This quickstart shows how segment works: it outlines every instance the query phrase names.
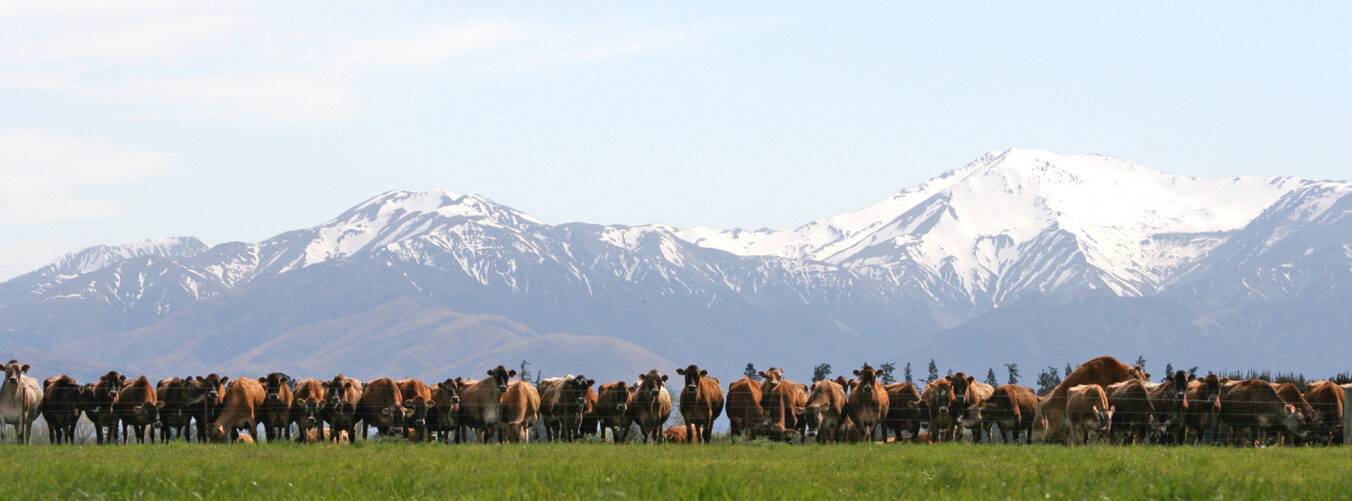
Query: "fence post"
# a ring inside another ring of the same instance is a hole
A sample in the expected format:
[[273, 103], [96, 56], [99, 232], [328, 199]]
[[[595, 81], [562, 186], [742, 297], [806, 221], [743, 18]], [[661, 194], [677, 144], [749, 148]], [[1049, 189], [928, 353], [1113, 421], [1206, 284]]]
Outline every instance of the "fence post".
[[1352, 445], [1352, 412], [1349, 412], [1346, 402], [1343, 409], [1343, 445], [1345, 446]]

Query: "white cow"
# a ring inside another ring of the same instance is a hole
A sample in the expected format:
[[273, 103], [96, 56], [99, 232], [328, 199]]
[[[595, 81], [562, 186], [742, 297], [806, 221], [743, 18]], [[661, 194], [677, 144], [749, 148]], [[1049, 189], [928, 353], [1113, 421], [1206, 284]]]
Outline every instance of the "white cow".
[[37, 379], [25, 375], [31, 366], [12, 360], [4, 365], [5, 379], [0, 389], [0, 441], [3, 441], [6, 425], [14, 425], [17, 432], [17, 443], [26, 444], [30, 438], [32, 422], [39, 416], [39, 405], [43, 397], [43, 391]]

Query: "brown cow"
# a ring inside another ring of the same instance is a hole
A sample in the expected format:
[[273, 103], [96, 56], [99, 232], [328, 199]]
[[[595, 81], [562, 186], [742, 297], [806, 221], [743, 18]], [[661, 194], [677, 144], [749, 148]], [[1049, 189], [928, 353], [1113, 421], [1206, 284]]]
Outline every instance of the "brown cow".
[[890, 409], [890, 399], [887, 391], [881, 382], [877, 379], [881, 373], [865, 363], [862, 369], [852, 371], [858, 379], [858, 383], [852, 391], [848, 394], [844, 410], [849, 419], [859, 428], [865, 441], [877, 441], [876, 430]]
[[1221, 407], [1219, 398], [1227, 379], [1221, 378], [1214, 374], [1208, 374], [1205, 378], [1188, 381], [1187, 390], [1185, 396], [1189, 403], [1185, 416], [1186, 428], [1193, 433], [1185, 435], [1185, 441], [1191, 443], [1201, 442], [1210, 443], [1217, 438], [1220, 420], [1219, 415]]
[[769, 423], [761, 403], [763, 396], [763, 387], [761, 382], [745, 377], [731, 383], [728, 389], [726, 401], [726, 413], [731, 424], [730, 435], [742, 434], [748, 438], [752, 438], [757, 434], [762, 432], [763, 427]]
[[225, 390], [229, 382], [229, 378], [212, 373], [205, 377], [196, 377], [191, 379], [199, 383], [206, 396], [199, 401], [186, 407], [185, 413], [196, 423], [198, 441], [204, 443], [209, 440], [208, 433], [209, 424], [215, 421], [223, 410]]
[[75, 443], [75, 429], [78, 423], [81, 410], [80, 403], [86, 399], [85, 391], [73, 377], [63, 375], [46, 379], [43, 384], [44, 396], [39, 405], [39, 410], [42, 416], [47, 423], [50, 444]]
[[147, 429], [152, 426], [157, 429], [160, 425], [159, 418], [159, 412], [163, 405], [158, 399], [155, 389], [145, 377], [141, 376], [136, 379], [126, 382], [120, 390], [113, 404], [114, 410], [124, 429], [123, 442], [125, 444], [134, 430], [137, 443], [145, 443]]
[[1157, 432], [1162, 431], [1156, 416], [1156, 411], [1145, 382], [1133, 379], [1109, 385], [1106, 389], [1109, 405], [1116, 409], [1113, 415], [1112, 430], [1113, 442], [1123, 444], [1145, 443]]
[[672, 404], [670, 395], [664, 384], [669, 378], [654, 369], [645, 374], [640, 374], [639, 382], [634, 388], [627, 411], [630, 420], [638, 424], [645, 444], [650, 440], [660, 443], [664, 438], [662, 434], [662, 427], [669, 417], [672, 409]]
[[844, 410], [846, 399], [846, 394], [841, 384], [836, 381], [828, 380], [822, 380], [813, 383], [804, 415], [809, 436], [815, 433], [818, 443], [838, 443], [843, 437], [843, 428], [846, 417]]
[[801, 442], [806, 438], [806, 422], [804, 418], [805, 408], [809, 397], [807, 385], [782, 379], [763, 395], [761, 405], [768, 419], [765, 429], [771, 439], [789, 441], [796, 435]]
[[269, 443], [281, 440], [290, 440], [290, 433], [291, 411], [294, 400], [294, 396], [289, 384], [291, 379], [287, 375], [274, 372], [258, 380], [264, 386], [266, 397], [264, 404], [260, 409], [258, 419], [263, 424], [266, 438]]
[[299, 432], [296, 440], [303, 443], [313, 441], [311, 437], [320, 437], [319, 432], [312, 434], [311, 430], [323, 430], [322, 414], [323, 403], [326, 396], [323, 384], [318, 380], [311, 378], [306, 378], [296, 382], [290, 416], [290, 422], [295, 423]]
[[1266, 381], [1254, 379], [1240, 381], [1231, 381], [1225, 384], [1219, 397], [1220, 407], [1219, 415], [1221, 424], [1228, 426], [1231, 430], [1230, 438], [1232, 444], [1247, 443], [1266, 444], [1269, 431], [1285, 432], [1298, 439], [1304, 439], [1308, 433], [1302, 429], [1305, 421], [1299, 410], [1295, 406], [1285, 403], [1271, 384]]
[[541, 418], [544, 423], [547, 440], [573, 441], [580, 437], [583, 416], [588, 410], [588, 393], [596, 382], [580, 375], [576, 376], [570, 374], [562, 377], [550, 378], [541, 381], [539, 388], [541, 396]]
[[[1297, 409], [1302, 415], [1304, 423], [1308, 426], [1306, 432], [1311, 433], [1315, 431], [1318, 415], [1307, 400], [1305, 396], [1295, 384], [1290, 382], [1283, 383], [1270, 383], [1284, 403], [1291, 405]], [[1305, 440], [1282, 431], [1281, 436], [1284, 444], [1295, 445], [1302, 445]]]
[[356, 407], [356, 418], [364, 423], [363, 427], [375, 426], [378, 436], [384, 437], [391, 434], [402, 435], [406, 414], [400, 390], [396, 382], [388, 378], [380, 378], [364, 383], [362, 395]]
[[688, 439], [688, 431], [686, 426], [674, 426], [666, 428], [663, 434], [665, 442], [679, 444], [694, 443]]
[[432, 399], [435, 404], [428, 412], [428, 419], [432, 430], [445, 443], [451, 443], [453, 433], [455, 442], [459, 443], [465, 440], [463, 427], [458, 422], [461, 400], [460, 392], [466, 386], [477, 382], [477, 380], [467, 380], [460, 378], [447, 379], [435, 386], [432, 390]]
[[618, 444], [623, 443], [627, 438], [630, 426], [627, 410], [629, 401], [632, 394], [629, 384], [622, 381], [618, 381], [600, 385], [596, 402], [593, 412], [599, 422], [601, 437], [604, 442], [606, 430], [611, 430], [612, 442]]
[[1346, 408], [1346, 389], [1330, 381], [1320, 381], [1307, 384], [1307, 392], [1305, 396], [1313, 411], [1313, 418], [1310, 422], [1313, 429], [1313, 438], [1325, 444], [1335, 443], [1343, 438], [1343, 419]]
[[708, 444], [711, 440], [714, 421], [723, 413], [724, 399], [720, 381], [714, 377], [707, 376], [707, 372], [692, 364], [685, 369], [677, 368], [676, 373], [685, 377], [685, 386], [679, 397], [681, 414], [687, 429], [686, 435], [690, 438], [689, 443], [701, 442]]
[[509, 383], [507, 391], [500, 396], [501, 417], [497, 425], [498, 438], [499, 442], [529, 442], [529, 431], [534, 428], [538, 420], [541, 399], [537, 389], [533, 384], [525, 381], [518, 380]]
[[[982, 410], [988, 400], [994, 393], [994, 387], [983, 382], [975, 381], [973, 377], [967, 376], [966, 410], [961, 413], [958, 418], [961, 428], [972, 431], [974, 444], [982, 442], [984, 436], [986, 441], [993, 442], [994, 438], [991, 433], [994, 422], [983, 419]], [[955, 379], [961, 378], [960, 373], [955, 375]]]
[[1065, 423], [1064, 415], [1066, 408], [1066, 391], [1075, 386], [1093, 384], [1105, 387], [1111, 384], [1132, 379], [1146, 381], [1150, 378], [1138, 367], [1129, 366], [1110, 356], [1103, 356], [1091, 360], [1079, 366], [1047, 395], [1042, 397], [1039, 407], [1039, 422], [1046, 427], [1044, 441], [1059, 441], [1066, 438], [1061, 427]]
[[1158, 424], [1162, 432], [1161, 441], [1165, 443], [1183, 444], [1186, 433], [1186, 417], [1190, 405], [1186, 394], [1189, 380], [1186, 372], [1180, 370], [1171, 375], [1161, 384], [1147, 387], [1150, 400], [1154, 408]]
[[[125, 381], [125, 376], [119, 374], [115, 371], [110, 371], [99, 379], [93, 386], [93, 399], [92, 406], [86, 413], [89, 419], [94, 423], [96, 435], [96, 444], [116, 444], [119, 430], [119, 419], [113, 404]], [[105, 439], [105, 430], [107, 434]]]
[[496, 431], [502, 418], [502, 395], [507, 392], [510, 379], [518, 373], [514, 370], [509, 370], [501, 365], [487, 371], [489, 377], [465, 386], [461, 392], [461, 403], [458, 418], [460, 425], [476, 429], [480, 442], [487, 443], [490, 431]]
[[[342, 431], [354, 442], [359, 438], [356, 423], [361, 419], [357, 415], [357, 406], [361, 399], [364, 387], [361, 381], [354, 378], [345, 377], [340, 373], [329, 381], [322, 383], [325, 391], [325, 401], [322, 413], [323, 420], [328, 422], [331, 430], [330, 439], [336, 441]], [[363, 423], [362, 430], [367, 427]], [[361, 439], [365, 436], [363, 432]]]
[[1038, 400], [1034, 391], [1030, 388], [1018, 385], [1006, 384], [996, 388], [981, 411], [983, 419], [999, 427], [1004, 443], [1019, 443], [1021, 434], [1026, 443], [1031, 443], [1033, 427], [1036, 419]]
[[1063, 425], [1066, 431], [1065, 436], [1067, 445], [1087, 444], [1091, 437], [1091, 432], [1106, 441], [1110, 438], [1113, 416], [1115, 408], [1110, 406], [1104, 388], [1096, 383], [1071, 387], [1065, 392], [1066, 406], [1063, 415]]
[[920, 439], [920, 427], [927, 417], [921, 408], [921, 395], [913, 383], [903, 382], [884, 385], [888, 394], [889, 408], [882, 422], [883, 440], [887, 438], [889, 432], [893, 435], [896, 442], [901, 442], [903, 438], [903, 431], [910, 433], [910, 441], [918, 443]]
[[208, 429], [208, 436], [214, 442], [229, 442], [240, 437], [238, 430], [248, 430], [249, 434], [255, 433], [258, 421], [258, 414], [266, 398], [266, 393], [262, 385], [258, 380], [247, 377], [241, 377], [230, 381], [225, 390], [223, 407], [218, 417]]
[[953, 397], [952, 375], [931, 382], [927, 384], [921, 398], [923, 406], [928, 416], [930, 442], [943, 442], [953, 439], [957, 424], [957, 420], [954, 396]]
[[190, 439], [189, 431], [195, 411], [203, 410], [204, 401], [208, 398], [208, 387], [202, 377], [171, 377], [158, 383], [156, 390], [160, 399], [165, 404], [161, 411], [161, 420], [164, 426], [161, 435], [162, 441], [167, 442], [177, 437], [185, 441]]
[[411, 441], [426, 441], [431, 440], [430, 429], [428, 425], [429, 413], [435, 406], [430, 387], [425, 383], [415, 378], [406, 378], [396, 382], [399, 389], [402, 404], [405, 409], [404, 428], [405, 436]]

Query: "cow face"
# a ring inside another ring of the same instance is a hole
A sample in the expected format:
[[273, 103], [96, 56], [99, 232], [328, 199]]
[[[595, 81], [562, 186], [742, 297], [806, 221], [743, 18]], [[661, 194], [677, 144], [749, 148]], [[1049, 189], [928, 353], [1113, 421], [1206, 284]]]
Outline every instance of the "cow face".
[[584, 376], [579, 375], [564, 382], [562, 391], [565, 399], [575, 402], [579, 408], [585, 404], [589, 388], [595, 383], [594, 380], [588, 379]]
[[936, 405], [936, 410], [941, 413], [948, 414], [954, 401], [953, 392], [953, 385], [949, 379], [940, 379], [930, 384], [934, 388], [933, 395], [933, 399]]
[[101, 402], [111, 403], [117, 396], [125, 380], [125, 376], [121, 375], [114, 371], [111, 371], [100, 378], [99, 383], [97, 383], [98, 393], [94, 396]]
[[1189, 380], [1185, 371], [1180, 370], [1169, 376], [1169, 381], [1172, 385], [1173, 394], [1173, 398], [1178, 401], [1186, 400], [1186, 393], [1187, 385]]
[[707, 371], [699, 369], [697, 365], [692, 364], [684, 369], [676, 369], [677, 375], [683, 375], [685, 379], [685, 390], [692, 392], [697, 391], [701, 378], [707, 375]]
[[659, 395], [660, 391], [664, 386], [664, 383], [668, 380], [668, 376], [660, 374], [657, 370], [654, 369], [645, 374], [639, 374], [640, 381], [636, 391], [640, 394], [645, 394], [655, 397]]
[[462, 378], [456, 378], [454, 379], [448, 379], [438, 384], [438, 387], [441, 391], [448, 402], [457, 404], [461, 401], [460, 392], [463, 387]]
[[329, 381], [322, 384], [325, 390], [325, 397], [329, 405], [335, 407], [339, 406], [353, 386], [352, 381], [340, 374]]
[[1111, 432], [1112, 418], [1115, 411], [1115, 406], [1111, 406], [1107, 409], [1100, 409], [1097, 405], [1092, 408], [1095, 421], [1095, 428], [1100, 437], [1108, 437]]
[[319, 399], [313, 398], [307, 398], [293, 404], [300, 407], [302, 416], [304, 420], [304, 424], [307, 428], [318, 426], [320, 417], [322, 403]]
[[207, 392], [206, 401], [213, 403], [220, 403], [224, 395], [223, 389], [228, 383], [229, 377], [221, 377], [213, 373], [202, 379], [202, 383], [205, 387]]
[[874, 385], [880, 372], [865, 363], [863, 368], [859, 370], [854, 370], [853, 373], [858, 378], [858, 390], [866, 396], [871, 395], [874, 391]]
[[495, 382], [499, 392], [506, 392], [510, 378], [517, 375], [517, 371], [513, 370], [509, 370], [501, 365], [493, 369], [487, 371], [487, 373]]
[[428, 400], [421, 396], [415, 396], [414, 398], [406, 400], [403, 405], [405, 409], [405, 423], [414, 429], [422, 430], [426, 428], [426, 418], [429, 410], [435, 406], [435, 402]]
[[161, 427], [160, 411], [166, 404], [162, 401], [150, 401], [134, 407], [132, 410], [133, 417], [140, 423], [151, 423], [156, 429]]
[[953, 400], [957, 406], [961, 407], [966, 406], [970, 384], [974, 381], [974, 377], [968, 376], [961, 372], [945, 377], [951, 383], [952, 387]]
[[279, 403], [281, 400], [281, 392], [283, 387], [286, 387], [289, 381], [289, 377], [283, 374], [277, 373], [273, 373], [259, 380], [264, 386], [267, 396], [267, 401], [271, 403]]
[[27, 364], [21, 364], [16, 360], [11, 360], [4, 366], [4, 370], [7, 384], [18, 384], [20, 381], [22, 376], [29, 370], [30, 366]]
[[771, 367], [770, 369], [757, 373], [763, 380], [762, 387], [763, 391], [767, 393], [780, 383], [783, 377], [783, 373], [782, 369]]
[[632, 389], [628, 384], [622, 382], [618, 382], [613, 385], [609, 391], [613, 394], [616, 402], [615, 406], [617, 411], [622, 412], [626, 411], [627, 407], [627, 403], [631, 397]]

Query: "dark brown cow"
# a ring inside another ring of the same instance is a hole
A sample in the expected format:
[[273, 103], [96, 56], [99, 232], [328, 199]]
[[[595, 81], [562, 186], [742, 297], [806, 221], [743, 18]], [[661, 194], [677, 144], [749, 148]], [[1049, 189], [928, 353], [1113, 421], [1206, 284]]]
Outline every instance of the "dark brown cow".
[[921, 408], [921, 394], [912, 383], [901, 382], [889, 384], [884, 386], [888, 394], [889, 407], [886, 416], [882, 421], [883, 441], [889, 432], [893, 435], [896, 442], [901, 442], [903, 438], [903, 431], [909, 432], [911, 441], [917, 443], [920, 439], [920, 429], [922, 424], [927, 418]]
[[723, 413], [724, 399], [720, 381], [714, 377], [707, 376], [707, 372], [692, 364], [684, 369], [676, 369], [677, 374], [684, 376], [685, 385], [679, 397], [681, 414], [686, 426], [689, 443], [702, 442], [707, 444], [711, 442], [714, 421]]
[[356, 407], [356, 418], [364, 423], [364, 427], [369, 426], [374, 426], [379, 436], [384, 437], [392, 434], [402, 435], [406, 415], [400, 390], [396, 382], [388, 378], [380, 378], [364, 383], [362, 395]]
[[1321, 381], [1308, 384], [1305, 397], [1314, 412], [1314, 416], [1310, 423], [1313, 429], [1312, 438], [1326, 444], [1334, 443], [1342, 439], [1344, 426], [1343, 419], [1346, 408], [1346, 392], [1344, 388], [1331, 381]]
[[205, 377], [195, 377], [193, 381], [198, 381], [205, 392], [205, 397], [198, 402], [188, 406], [185, 411], [196, 424], [198, 442], [205, 442], [209, 441], [208, 432], [209, 424], [215, 421], [223, 410], [225, 390], [229, 382], [229, 377], [222, 377], [212, 373]]
[[460, 392], [466, 386], [477, 382], [477, 380], [465, 380], [461, 378], [452, 378], [437, 384], [432, 390], [432, 399], [435, 404], [428, 412], [428, 417], [431, 428], [443, 443], [451, 443], [453, 436], [456, 443], [462, 442], [466, 439], [463, 428], [458, 422], [458, 416], [460, 412], [461, 399]]
[[45, 379], [44, 384], [44, 397], [38, 406], [43, 418], [47, 422], [50, 444], [69, 443], [73, 444], [75, 440], [74, 432], [81, 412], [80, 403], [87, 398], [82, 388], [74, 378], [64, 375]]
[[[364, 431], [360, 437], [357, 433], [357, 422], [361, 419], [357, 414], [357, 406], [361, 399], [364, 387], [361, 381], [354, 378], [345, 377], [340, 373], [331, 380], [322, 383], [325, 391], [325, 400], [322, 415], [323, 420], [328, 422], [331, 430], [330, 440], [335, 441], [344, 433], [355, 443], [359, 438], [365, 438]], [[365, 423], [361, 428], [366, 429]]]
[[114, 402], [114, 409], [124, 428], [123, 443], [128, 443], [128, 437], [134, 430], [137, 443], [144, 443], [146, 439], [146, 432], [160, 427], [159, 413], [164, 404], [159, 401], [154, 387], [145, 377], [141, 376], [125, 383], [119, 392]]
[[538, 390], [532, 383], [518, 380], [510, 383], [506, 392], [502, 394], [500, 401], [501, 407], [501, 417], [497, 425], [498, 437], [499, 442], [529, 442], [529, 431], [537, 425], [541, 401]]
[[1167, 380], [1161, 384], [1148, 387], [1149, 398], [1155, 410], [1155, 415], [1162, 430], [1161, 443], [1183, 444], [1185, 438], [1187, 413], [1190, 406], [1186, 393], [1189, 381], [1186, 371], [1180, 370], [1169, 376]]
[[1185, 425], [1190, 434], [1185, 434], [1185, 442], [1194, 443], [1198, 442], [1209, 443], [1216, 439], [1220, 421], [1219, 414], [1221, 407], [1219, 397], [1227, 380], [1219, 377], [1214, 374], [1209, 374], [1205, 377], [1188, 382], [1185, 397], [1188, 401], [1188, 407], [1185, 413]]
[[1063, 415], [1063, 425], [1065, 429], [1066, 443], [1070, 445], [1089, 443], [1092, 432], [1105, 441], [1110, 438], [1114, 409], [1109, 403], [1104, 388], [1096, 384], [1088, 384], [1071, 387], [1066, 392], [1066, 406]]
[[848, 395], [844, 410], [849, 419], [859, 428], [865, 440], [870, 441], [877, 441], [876, 430], [883, 420], [887, 417], [887, 413], [890, 409], [890, 399], [887, 391], [883, 385], [878, 379], [881, 373], [865, 363], [862, 369], [852, 371], [858, 379], [858, 383]]
[[921, 398], [922, 404], [928, 416], [930, 442], [941, 442], [952, 440], [956, 431], [957, 417], [951, 375], [931, 382], [927, 384]]
[[828, 380], [822, 380], [813, 383], [804, 415], [809, 436], [815, 433], [818, 443], [837, 443], [843, 439], [843, 428], [846, 417], [844, 410], [846, 399], [846, 394], [841, 384], [836, 381]]
[[161, 431], [161, 441], [166, 443], [175, 438], [187, 441], [189, 437], [188, 431], [192, 423], [191, 409], [194, 405], [200, 406], [207, 393], [205, 385], [201, 382], [202, 378], [185, 377], [185, 378], [173, 377], [157, 382], [156, 391], [160, 400], [164, 405], [159, 413], [163, 427]]
[[323, 406], [326, 396], [323, 384], [318, 380], [311, 378], [305, 378], [296, 382], [290, 416], [290, 422], [295, 423], [298, 429], [297, 441], [304, 443], [310, 441], [312, 435], [310, 430], [322, 430], [314, 432], [313, 436], [322, 440], [323, 418]]
[[1038, 400], [1034, 391], [1030, 388], [1018, 385], [1006, 384], [996, 388], [982, 411], [983, 419], [999, 426], [1004, 443], [1018, 443], [1023, 436], [1025, 443], [1030, 443], [1038, 405]]
[[396, 382], [405, 411], [405, 434], [408, 439], [414, 441], [428, 441], [432, 439], [428, 423], [429, 413], [435, 406], [430, 387], [422, 381], [415, 378], [406, 378]]
[[223, 398], [223, 406], [218, 417], [208, 428], [208, 436], [212, 442], [232, 442], [240, 437], [239, 430], [247, 430], [250, 435], [256, 432], [259, 412], [266, 398], [265, 389], [258, 380], [248, 377], [241, 377], [230, 381], [226, 388]]
[[759, 381], [745, 377], [731, 383], [727, 392], [726, 405], [726, 413], [731, 424], [730, 433], [734, 435], [742, 434], [748, 438], [752, 438], [761, 431], [768, 423], [768, 419], [762, 407], [763, 387]]
[[[1283, 402], [1296, 408], [1302, 415], [1304, 422], [1307, 426], [1307, 432], [1314, 433], [1318, 417], [1317, 413], [1306, 399], [1304, 395], [1294, 383], [1286, 382], [1284, 383], [1271, 383], [1274, 389]], [[1304, 440], [1289, 433], [1283, 432], [1281, 434], [1284, 444], [1293, 445], [1302, 445]]]
[[599, 423], [602, 441], [605, 441], [605, 430], [610, 430], [613, 443], [620, 444], [626, 440], [630, 426], [627, 409], [632, 392], [628, 383], [620, 381], [603, 384], [599, 387], [597, 401], [593, 411]]
[[1303, 430], [1304, 418], [1296, 407], [1285, 403], [1271, 384], [1266, 381], [1255, 379], [1240, 381], [1231, 381], [1225, 384], [1220, 395], [1220, 422], [1231, 429], [1231, 443], [1266, 444], [1268, 432], [1285, 432], [1301, 440], [1308, 434]]
[[1065, 424], [1064, 415], [1066, 408], [1066, 391], [1075, 386], [1093, 384], [1105, 387], [1112, 384], [1131, 379], [1147, 381], [1149, 377], [1138, 367], [1129, 366], [1110, 356], [1103, 356], [1091, 360], [1079, 366], [1047, 395], [1041, 399], [1039, 407], [1039, 422], [1046, 426], [1044, 440], [1049, 441], [1059, 441], [1066, 438], [1061, 428]]
[[1154, 406], [1145, 383], [1134, 379], [1109, 385], [1105, 389], [1110, 406], [1115, 408], [1112, 419], [1112, 438], [1115, 443], [1124, 444], [1144, 443], [1152, 438], [1156, 432], [1161, 431]]
[[762, 396], [761, 406], [765, 412], [768, 419], [768, 425], [764, 428], [771, 439], [789, 441], [796, 435], [800, 442], [805, 441], [807, 424], [804, 415], [809, 394], [806, 385], [782, 379]]
[[594, 384], [588, 388], [585, 397], [585, 403], [580, 425], [580, 432], [583, 436], [597, 434], [599, 426], [599, 421], [595, 411], [597, 405], [599, 401], [599, 395]]
[[645, 443], [650, 441], [661, 443], [664, 439], [662, 434], [663, 426], [668, 419], [672, 409], [672, 404], [670, 395], [664, 384], [669, 378], [654, 369], [645, 374], [640, 374], [638, 383], [633, 391], [627, 411], [629, 418], [639, 426], [641, 434]]
[[259, 412], [259, 421], [263, 424], [266, 438], [269, 443], [280, 440], [290, 440], [290, 427], [292, 408], [294, 401], [294, 395], [289, 385], [290, 377], [281, 373], [271, 373], [258, 381], [264, 386], [266, 398]]
[[583, 416], [588, 410], [588, 393], [596, 382], [580, 375], [576, 376], [570, 374], [565, 376], [543, 380], [538, 389], [541, 395], [541, 415], [546, 433], [546, 440], [554, 440], [573, 441], [580, 437]]
[[96, 433], [96, 444], [116, 444], [119, 430], [119, 417], [114, 408], [114, 403], [125, 381], [125, 376], [119, 374], [115, 371], [110, 371], [99, 379], [94, 385], [92, 407], [85, 413], [94, 424]]
[[502, 417], [502, 396], [508, 389], [509, 380], [518, 373], [514, 370], [509, 370], [501, 365], [487, 371], [488, 377], [471, 384], [467, 384], [460, 393], [461, 402], [458, 420], [460, 425], [476, 429], [480, 442], [487, 443], [491, 432], [496, 432]]

